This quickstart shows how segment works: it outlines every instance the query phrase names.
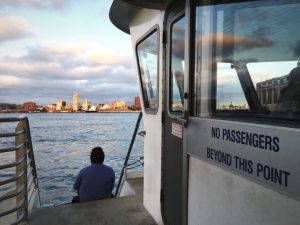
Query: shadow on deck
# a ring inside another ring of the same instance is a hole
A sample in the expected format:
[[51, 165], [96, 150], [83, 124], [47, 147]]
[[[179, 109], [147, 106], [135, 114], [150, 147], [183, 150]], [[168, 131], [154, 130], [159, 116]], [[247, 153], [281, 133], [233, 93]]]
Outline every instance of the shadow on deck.
[[29, 225], [105, 225], [152, 225], [156, 224], [155, 222], [143, 205], [142, 200], [143, 192], [142, 194], [143, 178], [133, 178], [128, 180], [128, 185], [130, 185], [136, 194], [134, 195], [121, 197], [110, 199], [74, 204], [63, 205], [51, 208], [35, 209], [30, 216]]

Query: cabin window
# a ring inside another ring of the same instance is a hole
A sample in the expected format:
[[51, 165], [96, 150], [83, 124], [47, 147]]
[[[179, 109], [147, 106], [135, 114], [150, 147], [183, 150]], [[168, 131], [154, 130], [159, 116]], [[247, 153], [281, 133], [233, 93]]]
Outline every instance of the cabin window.
[[140, 80], [142, 89], [143, 101], [146, 113], [156, 113], [158, 106], [158, 59], [159, 47], [158, 34], [158, 30], [156, 29], [145, 37], [138, 43], [136, 51], [137, 51], [138, 64], [140, 76]]
[[170, 89], [169, 100], [169, 108], [172, 113], [183, 113], [183, 103], [184, 81], [184, 65], [185, 59], [184, 61], [185, 31], [185, 17], [182, 17], [174, 22], [171, 26], [171, 51], [170, 58], [171, 62], [170, 65], [169, 78], [170, 76], [169, 85]]
[[211, 5], [203, 5], [201, 1], [197, 1], [195, 28], [195, 61], [195, 110], [196, 115], [208, 114], [219, 115], [239, 115], [274, 118], [291, 119], [300, 120], [300, 34], [299, 30], [300, 12], [300, 2], [293, 0], [266, 0], [264, 1], [253, 1]]

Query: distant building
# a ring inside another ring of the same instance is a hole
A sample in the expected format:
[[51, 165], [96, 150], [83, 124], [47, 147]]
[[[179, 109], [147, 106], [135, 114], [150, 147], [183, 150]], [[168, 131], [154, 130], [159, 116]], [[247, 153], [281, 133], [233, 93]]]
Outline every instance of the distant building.
[[22, 107], [25, 111], [31, 111], [31, 112], [36, 110], [38, 107], [36, 103], [34, 102], [27, 102], [23, 104]]
[[287, 75], [279, 77], [270, 79], [256, 84], [256, 89], [258, 97], [262, 106], [263, 106], [270, 110], [276, 105], [279, 99], [280, 95], [280, 91], [287, 86], [288, 82], [288, 75]]
[[90, 101], [88, 99], [84, 99], [83, 102], [82, 106], [82, 110], [87, 111], [88, 111], [91, 105], [90, 106]]
[[134, 105], [135, 109], [136, 109], [140, 110], [141, 108], [141, 103], [139, 95], [138, 97], [137, 95], [134, 99]]
[[102, 111], [109, 110], [110, 109], [110, 105], [108, 104], [100, 104], [99, 106], [99, 110]]
[[56, 103], [56, 110], [64, 110], [66, 106], [66, 101], [62, 99], [60, 100]]
[[6, 112], [6, 111], [8, 112], [12, 110], [15, 110], [19, 107], [15, 104], [5, 103], [0, 103], [0, 112]]
[[73, 111], [79, 111], [80, 109], [80, 94], [79, 93], [75, 93], [73, 96]]
[[122, 100], [117, 100], [119, 101], [115, 101], [109, 104], [110, 105], [110, 109], [114, 110], [119, 109], [127, 109], [127, 104]]
[[98, 111], [98, 108], [100, 108], [96, 105], [91, 105], [89, 109], [89, 111]]
[[73, 106], [71, 105], [66, 105], [65, 107], [65, 111], [71, 112], [73, 110]]
[[53, 103], [49, 105], [48, 108], [52, 110], [52, 111], [55, 110], [56, 110], [57, 106], [57, 104], [55, 103]]

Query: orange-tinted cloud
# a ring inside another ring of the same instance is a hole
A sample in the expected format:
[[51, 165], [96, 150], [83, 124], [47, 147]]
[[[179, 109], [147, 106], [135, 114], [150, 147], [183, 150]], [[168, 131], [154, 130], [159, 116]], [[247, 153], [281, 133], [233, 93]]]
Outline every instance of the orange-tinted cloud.
[[138, 93], [136, 72], [134, 60], [131, 56], [120, 56], [113, 52], [105, 51], [105, 53], [99, 50], [86, 47], [81, 48], [50, 46], [45, 47], [41, 46], [35, 46], [27, 49], [26, 53], [18, 57], [3, 57], [0, 60], [0, 103], [5, 98], [5, 100], [13, 103], [20, 103], [31, 100], [43, 104], [40, 99], [42, 99], [48, 103], [64, 97], [67, 100], [72, 97], [73, 93], [78, 92], [90, 99], [94, 103], [105, 102], [115, 99], [128, 99], [132, 100]]
[[0, 15], [0, 42], [16, 40], [26, 38], [32, 36], [33, 34], [30, 30], [28, 23], [22, 17], [14, 16]]
[[120, 60], [119, 61], [119, 57], [111, 52], [98, 52], [96, 53], [92, 53], [89, 57], [88, 55], [88, 60], [93, 63], [100, 65], [107, 65], [118, 64]]
[[70, 4], [71, 0], [1, 0], [1, 6], [2, 8], [6, 8], [11, 7], [11, 8], [22, 7], [31, 7], [39, 9], [63, 9], [67, 7]]

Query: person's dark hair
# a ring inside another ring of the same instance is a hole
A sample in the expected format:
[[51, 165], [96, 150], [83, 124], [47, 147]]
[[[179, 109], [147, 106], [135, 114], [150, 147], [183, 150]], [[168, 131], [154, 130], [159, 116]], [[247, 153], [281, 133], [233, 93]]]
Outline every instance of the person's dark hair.
[[100, 147], [96, 147], [94, 148], [93, 148], [91, 152], [90, 159], [92, 164], [102, 164], [104, 160], [105, 156], [105, 155], [102, 148]]

